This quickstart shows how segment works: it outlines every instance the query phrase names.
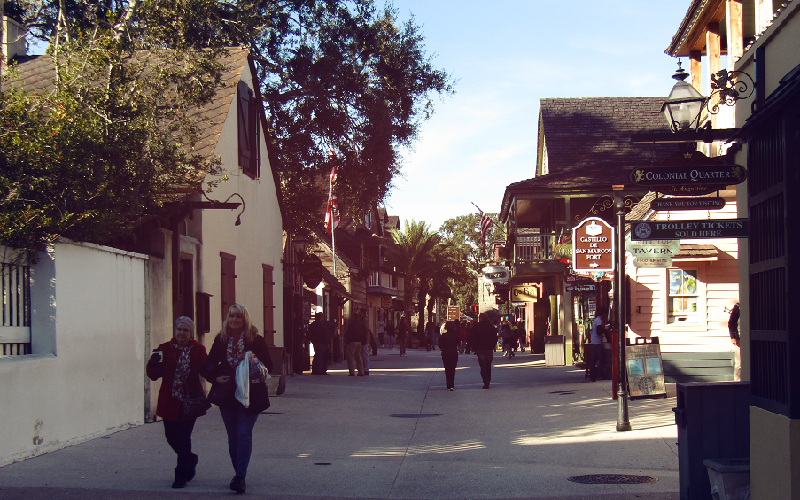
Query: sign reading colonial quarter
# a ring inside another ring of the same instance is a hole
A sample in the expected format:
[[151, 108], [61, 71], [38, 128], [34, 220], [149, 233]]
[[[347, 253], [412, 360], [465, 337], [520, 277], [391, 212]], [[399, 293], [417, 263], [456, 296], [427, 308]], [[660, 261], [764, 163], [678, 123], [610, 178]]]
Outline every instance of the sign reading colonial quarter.
[[640, 186], [650, 187], [659, 192], [678, 195], [700, 195], [723, 189], [727, 186], [741, 183], [747, 178], [746, 170], [743, 166], [725, 163], [721, 157], [710, 158], [698, 151], [652, 163], [650, 167], [637, 168], [631, 172], [631, 181]]
[[614, 252], [615, 246], [614, 229], [601, 218], [586, 218], [581, 224], [573, 229], [573, 268], [577, 271], [614, 271]]
[[659, 221], [648, 221], [632, 222], [631, 240], [668, 239], [702, 239], [725, 238], [748, 238], [748, 219], [722, 219], [720, 220], [681, 220]]
[[667, 198], [658, 198], [651, 201], [650, 205], [650, 209], [656, 211], [669, 211], [692, 210], [719, 210], [725, 207], [726, 202], [723, 198], [715, 197], [669, 197]]

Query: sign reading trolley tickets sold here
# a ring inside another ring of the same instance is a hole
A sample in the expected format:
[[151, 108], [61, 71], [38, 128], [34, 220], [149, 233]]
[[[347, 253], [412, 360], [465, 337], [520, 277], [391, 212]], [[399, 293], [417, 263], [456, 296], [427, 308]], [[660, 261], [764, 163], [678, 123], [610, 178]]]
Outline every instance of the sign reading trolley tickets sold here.
[[573, 268], [577, 271], [614, 271], [614, 252], [615, 246], [614, 229], [603, 220], [599, 218], [587, 218], [578, 226], [573, 229]]

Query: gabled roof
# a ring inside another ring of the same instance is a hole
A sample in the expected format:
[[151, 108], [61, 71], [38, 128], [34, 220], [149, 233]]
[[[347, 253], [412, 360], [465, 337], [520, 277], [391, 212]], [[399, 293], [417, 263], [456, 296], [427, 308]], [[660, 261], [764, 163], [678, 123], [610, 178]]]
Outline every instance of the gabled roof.
[[[660, 152], [665, 149], [664, 145], [630, 143], [629, 139], [632, 134], [646, 132], [670, 132], [661, 110], [664, 101], [664, 97], [618, 97], [614, 98], [547, 98], [540, 101], [540, 123], [547, 151], [549, 170], [550, 174], [603, 162], [618, 163], [622, 157], [628, 162], [633, 158], [653, 160], [661, 157]], [[668, 145], [670, 152], [675, 148]]]
[[[224, 68], [221, 77], [221, 85], [211, 102], [199, 108], [189, 112], [188, 116], [199, 116], [203, 121], [198, 142], [195, 146], [195, 150], [200, 154], [207, 156], [213, 155], [217, 143], [232, 102], [236, 95], [237, 84], [241, 79], [244, 68], [248, 65], [249, 50], [239, 47], [235, 47], [223, 50], [218, 61]], [[55, 70], [51, 56], [46, 55], [21, 57], [16, 59], [18, 68], [22, 81], [22, 89], [28, 92], [36, 90], [53, 89], [54, 85]]]
[[679, 147], [674, 144], [647, 144], [630, 142], [631, 135], [648, 132], [670, 132], [666, 121], [661, 113], [664, 97], [624, 97], [620, 98], [556, 98], [542, 99], [540, 106], [540, 120], [541, 140], [545, 140], [549, 174], [509, 184], [506, 189], [500, 211], [501, 218], [506, 217], [513, 195], [522, 192], [547, 196], [561, 196], [611, 192], [611, 185], [620, 184], [631, 185], [629, 177], [630, 171], [637, 167], [649, 166], [653, 161], [675, 155]]
[[[220, 86], [209, 103], [188, 112], [186, 116], [197, 116], [202, 124], [194, 149], [198, 154], [209, 157], [213, 156], [232, 103], [236, 96], [238, 83], [242, 78], [245, 67], [249, 66], [252, 79], [249, 83], [260, 101], [261, 97], [260, 89], [255, 77], [256, 71], [248, 49], [244, 47], [233, 47], [222, 50], [217, 60], [223, 67]], [[22, 89], [28, 92], [54, 88], [54, 68], [51, 55], [15, 57], [22, 82]], [[274, 142], [268, 133], [269, 127], [262, 109], [260, 115], [262, 131], [267, 145], [268, 159], [272, 168], [270, 173], [273, 178], [284, 227], [287, 225], [279, 176]]]

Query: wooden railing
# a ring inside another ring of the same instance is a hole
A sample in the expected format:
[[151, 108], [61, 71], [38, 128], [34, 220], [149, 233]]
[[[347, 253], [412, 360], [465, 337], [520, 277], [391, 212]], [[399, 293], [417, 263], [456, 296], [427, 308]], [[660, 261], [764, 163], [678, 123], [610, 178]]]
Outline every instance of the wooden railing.
[[514, 252], [514, 261], [520, 263], [525, 263], [558, 260], [561, 258], [556, 255], [555, 249], [563, 235], [538, 233], [532, 234], [518, 234], [515, 239]]

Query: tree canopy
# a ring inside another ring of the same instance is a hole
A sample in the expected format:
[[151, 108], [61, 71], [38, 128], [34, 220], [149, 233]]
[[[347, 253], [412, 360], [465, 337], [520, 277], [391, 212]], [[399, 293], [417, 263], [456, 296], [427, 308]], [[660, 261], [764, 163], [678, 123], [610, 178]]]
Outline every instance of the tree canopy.
[[[377, 8], [375, 0], [180, 0], [167, 2], [163, 0], [14, 0], [6, 3], [8, 11], [27, 26], [31, 35], [63, 50], [76, 51], [80, 41], [101, 40], [116, 50], [168, 49], [185, 54], [208, 54], [208, 50], [232, 46], [248, 46], [253, 56], [268, 121], [272, 155], [282, 183], [283, 205], [295, 228], [318, 227], [327, 193], [321, 182], [333, 165], [338, 167], [337, 195], [342, 212], [355, 216], [384, 199], [401, 167], [400, 148], [414, 144], [420, 123], [432, 114], [434, 97], [453, 93], [453, 79], [443, 70], [435, 68], [425, 48], [423, 35], [413, 19], [401, 24], [391, 6]], [[86, 173], [76, 164], [58, 174], [45, 169], [43, 175], [68, 175], [77, 180]], [[108, 141], [105, 146], [118, 154], [132, 148], [125, 140]], [[136, 96], [127, 96], [131, 116], [148, 107], [137, 105]], [[187, 163], [174, 158], [165, 163], [183, 174]], [[64, 117], [52, 112], [47, 121], [67, 126]], [[208, 81], [198, 72], [193, 72], [185, 82]], [[35, 208], [46, 200], [34, 196], [30, 207]], [[0, 199], [7, 197], [13, 188], [3, 186]], [[122, 213], [114, 225], [134, 214]], [[87, 122], [86, 129], [97, 127]]]
[[63, 3], [60, 11], [57, 4], [16, 4], [16, 15], [42, 34], [52, 19], [62, 19], [50, 33], [49, 59], [45, 68], [53, 77], [52, 83], [36, 89], [26, 88], [13, 66], [3, 74], [0, 91], [0, 244], [32, 252], [42, 249], [57, 236], [64, 235], [77, 240], [104, 243], [126, 234], [138, 219], [179, 196], [178, 189], [197, 188], [203, 175], [217, 172], [218, 160], [193, 153], [192, 147], [198, 136], [198, 123], [189, 117], [190, 111], [211, 100], [220, 81], [220, 69], [214, 51], [167, 50], [155, 39], [135, 31], [135, 2], [113, 14], [100, 8], [93, 10], [80, 3]]
[[[481, 241], [480, 232], [481, 213], [473, 213], [446, 220], [439, 228], [439, 233], [444, 241], [451, 245], [461, 257], [457, 275], [451, 282], [452, 294], [464, 315], [475, 316], [471, 305], [475, 303], [477, 292], [477, 279], [486, 262], [492, 259], [491, 241], [505, 239], [503, 226], [494, 222], [487, 231], [485, 243]], [[497, 214], [487, 214], [492, 220], [497, 221]]]

